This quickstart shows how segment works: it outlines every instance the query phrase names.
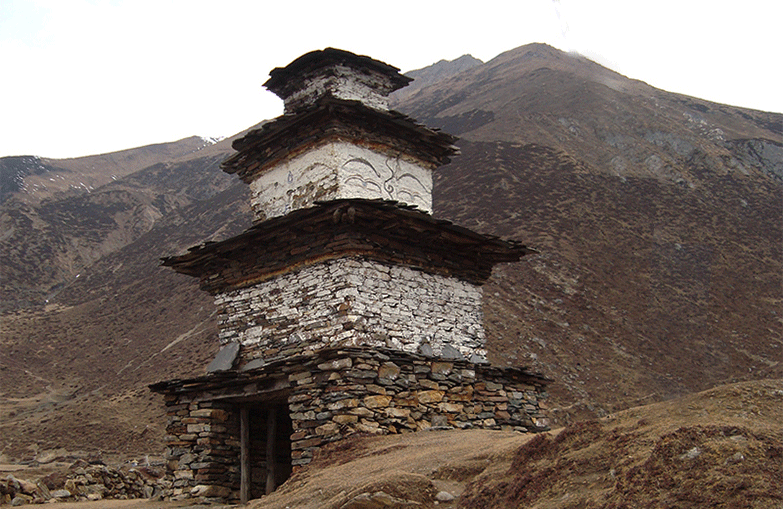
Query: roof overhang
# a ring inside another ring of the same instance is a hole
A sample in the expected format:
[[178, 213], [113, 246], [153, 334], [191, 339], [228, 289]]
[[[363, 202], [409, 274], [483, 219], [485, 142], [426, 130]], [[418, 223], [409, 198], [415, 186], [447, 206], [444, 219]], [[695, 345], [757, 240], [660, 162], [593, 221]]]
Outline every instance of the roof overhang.
[[401, 74], [398, 68], [367, 56], [359, 55], [343, 50], [332, 48], [327, 48], [306, 53], [284, 67], [273, 69], [270, 73], [270, 79], [264, 83], [264, 87], [284, 99], [300, 87], [313, 75], [338, 66], [345, 66], [360, 72], [373, 73], [383, 77], [388, 84], [383, 93], [388, 94], [407, 85], [413, 79]]
[[477, 233], [404, 205], [382, 200], [346, 199], [322, 203], [256, 224], [238, 236], [219, 242], [211, 242], [191, 248], [186, 254], [163, 258], [161, 263], [181, 273], [200, 278], [202, 290], [217, 293], [248, 286], [317, 263], [347, 257], [360, 257], [390, 264], [407, 266], [430, 273], [457, 277], [475, 284], [483, 284], [491, 275], [492, 267], [498, 263], [518, 261], [522, 256], [536, 252], [519, 243]]
[[370, 147], [419, 161], [427, 167], [434, 168], [449, 163], [450, 157], [459, 153], [459, 149], [455, 146], [456, 137], [422, 126], [403, 114], [395, 111], [380, 111], [363, 105], [359, 102], [339, 99], [328, 96], [318, 101], [317, 105], [303, 112], [279, 117], [233, 142], [232, 147], [238, 152], [222, 163], [221, 167], [226, 173], [237, 174], [245, 183], [250, 183], [260, 174], [284, 160], [289, 159], [315, 146], [337, 139]]

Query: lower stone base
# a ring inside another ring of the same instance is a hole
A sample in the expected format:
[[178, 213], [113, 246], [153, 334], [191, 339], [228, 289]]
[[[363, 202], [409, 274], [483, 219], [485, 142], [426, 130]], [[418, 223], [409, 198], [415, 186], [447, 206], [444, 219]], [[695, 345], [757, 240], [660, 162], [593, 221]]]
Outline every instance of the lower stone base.
[[202, 496], [203, 491], [229, 499], [238, 499], [242, 482], [240, 413], [251, 411], [245, 425], [249, 431], [245, 446], [247, 477], [251, 498], [262, 494], [267, 470], [267, 454], [271, 451], [277, 483], [283, 482], [290, 472], [310, 462], [320, 446], [357, 434], [383, 434], [412, 432], [433, 428], [458, 428], [511, 429], [523, 432], [533, 432], [548, 429], [538, 403], [546, 394], [547, 379], [516, 368], [500, 368], [458, 360], [445, 360], [391, 350], [353, 348], [320, 351], [313, 355], [292, 358], [246, 372], [221, 372], [190, 380], [175, 380], [152, 385], [150, 389], [165, 394], [168, 417], [166, 457], [176, 496]]

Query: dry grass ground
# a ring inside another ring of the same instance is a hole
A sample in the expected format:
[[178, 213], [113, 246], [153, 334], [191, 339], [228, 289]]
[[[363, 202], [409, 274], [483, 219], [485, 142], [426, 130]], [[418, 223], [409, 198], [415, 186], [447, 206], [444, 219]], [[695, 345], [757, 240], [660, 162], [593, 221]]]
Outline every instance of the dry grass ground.
[[[253, 507], [274, 509], [287, 507], [351, 509], [381, 507], [388, 502], [397, 507], [529, 508], [534, 509], [574, 508], [673, 507], [782, 508], [783, 500], [783, 379], [729, 385], [670, 401], [627, 410], [598, 421], [581, 422], [567, 428], [536, 436], [478, 430], [426, 432], [408, 435], [360, 438], [338, 444], [270, 496], [251, 503]], [[454, 501], [436, 503], [435, 495], [442, 490], [457, 496]]]
[[[783, 508], [783, 379], [730, 384], [674, 400], [629, 409], [596, 421], [581, 422], [557, 431], [536, 435], [480, 430], [429, 431], [402, 435], [357, 437], [331, 445], [310, 465], [296, 474], [273, 494], [250, 502], [249, 507], [260, 509], [298, 509], [447, 508], [606, 509], [635, 508]], [[65, 509], [149, 509], [181, 507], [191, 502], [101, 501], [57, 505]], [[436, 499], [441, 491], [454, 495], [454, 501]], [[23, 471], [15, 471], [16, 477], [23, 477]]]
[[711, 507], [742, 508], [783, 508], [783, 386], [782, 380], [768, 380], [725, 386], [675, 400], [627, 410], [598, 421], [584, 422], [566, 428], [554, 437], [540, 436], [516, 450], [509, 466], [497, 464], [474, 480], [463, 495], [459, 507], [522, 507], [534, 509], [565, 508], [688, 508]]

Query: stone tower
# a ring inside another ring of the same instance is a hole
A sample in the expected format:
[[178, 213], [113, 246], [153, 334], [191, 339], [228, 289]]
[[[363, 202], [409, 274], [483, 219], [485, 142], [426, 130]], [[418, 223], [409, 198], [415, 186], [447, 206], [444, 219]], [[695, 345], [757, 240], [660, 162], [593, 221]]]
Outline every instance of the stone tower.
[[[316, 447], [358, 432], [399, 433], [432, 427], [512, 427], [523, 430], [538, 430], [538, 401], [547, 380], [520, 369], [495, 369], [486, 362], [480, 291], [496, 263], [516, 261], [530, 251], [519, 243], [485, 236], [432, 217], [432, 173], [457, 153], [452, 136], [426, 128], [388, 107], [388, 95], [411, 81], [395, 68], [367, 57], [331, 48], [308, 53], [283, 68], [274, 69], [265, 86], [285, 101], [285, 114], [232, 143], [237, 152], [221, 166], [250, 185], [254, 226], [234, 238], [191, 248], [186, 254], [165, 258], [163, 264], [200, 279], [201, 288], [213, 294], [218, 308], [221, 350], [203, 378], [155, 383], [151, 389], [165, 394], [170, 417], [168, 454], [180, 495], [212, 493], [223, 498], [246, 499], [269, 491], [288, 476], [292, 468], [309, 462]], [[505, 398], [506, 404], [484, 404], [494, 398]], [[201, 442], [209, 446], [209, 453], [195, 450]]]

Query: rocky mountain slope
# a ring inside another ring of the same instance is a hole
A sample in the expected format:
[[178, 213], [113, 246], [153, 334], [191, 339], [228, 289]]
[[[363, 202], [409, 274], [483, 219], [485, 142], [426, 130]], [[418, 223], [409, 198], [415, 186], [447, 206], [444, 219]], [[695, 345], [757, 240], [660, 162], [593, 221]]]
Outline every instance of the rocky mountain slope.
[[541, 45], [530, 45], [503, 54], [493, 60], [423, 89], [396, 106], [423, 121], [460, 135], [462, 156], [438, 172], [434, 197], [436, 214], [487, 233], [521, 239], [542, 253], [498, 270], [487, 289], [486, 318], [493, 361], [532, 364], [559, 381], [551, 388], [558, 402], [569, 401], [569, 414], [598, 414], [635, 403], [672, 397], [730, 380], [780, 375], [783, 356], [781, 309], [781, 239], [783, 235], [783, 116], [721, 105], [665, 92], [623, 77], [588, 60]]
[[[435, 214], [483, 232], [520, 239], [541, 253], [498, 268], [485, 290], [485, 316], [490, 357], [495, 363], [529, 365], [554, 379], [549, 406], [556, 424], [682, 395], [732, 381], [781, 377], [783, 352], [783, 252], [783, 115], [737, 108], [665, 92], [628, 79], [587, 60], [540, 45], [528, 45], [444, 77], [407, 95], [398, 94], [394, 107], [461, 137], [462, 154], [436, 173]], [[146, 390], [148, 382], [201, 373], [217, 349], [213, 305], [191, 279], [158, 268], [158, 257], [179, 253], [202, 241], [230, 237], [250, 224], [245, 187], [217, 169], [228, 153], [228, 139], [195, 152], [150, 154], [138, 169], [119, 177], [111, 164], [96, 173], [108, 181], [91, 189], [26, 200], [22, 187], [9, 193], [0, 211], [0, 298], [3, 306], [0, 346], [0, 456], [22, 460], [56, 447], [135, 453], [162, 449], [162, 402]], [[66, 163], [48, 160], [37, 177], [47, 178]], [[74, 174], [60, 171], [65, 182]]]
[[399, 104], [404, 103], [407, 99], [416, 94], [422, 89], [461, 73], [472, 68], [483, 64], [482, 61], [468, 54], [466, 54], [454, 60], [449, 61], [443, 60], [424, 68], [405, 72], [404, 74], [414, 80], [405, 87], [395, 92], [394, 97], [395, 101]]
[[[176, 142], [157, 144], [112, 153], [69, 159], [52, 159], [33, 156], [21, 156], [0, 158], [0, 205], [12, 196], [18, 201], [29, 204], [36, 204], [46, 199], [77, 195], [90, 191], [130, 174], [162, 161], [170, 161], [185, 157], [192, 158], [196, 152], [215, 152], [206, 149], [219, 141], [193, 136]], [[227, 143], [221, 147], [225, 150]]]

